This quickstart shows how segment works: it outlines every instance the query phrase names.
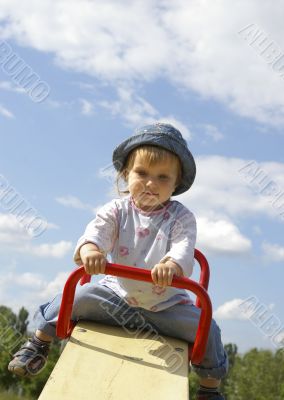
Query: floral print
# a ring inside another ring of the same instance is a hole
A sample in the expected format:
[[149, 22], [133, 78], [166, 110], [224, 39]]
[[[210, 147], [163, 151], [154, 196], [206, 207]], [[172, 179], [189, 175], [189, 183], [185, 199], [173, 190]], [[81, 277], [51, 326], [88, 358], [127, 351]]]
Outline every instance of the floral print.
[[136, 228], [136, 235], [137, 233], [138, 237], [143, 238], [149, 235], [150, 234], [150, 230], [147, 228], [145, 228], [140, 226]]
[[170, 213], [167, 211], [166, 211], [163, 216], [164, 220], [168, 220], [170, 217]]
[[129, 248], [125, 246], [119, 246], [119, 252], [120, 256], [124, 257], [129, 255]]
[[135, 297], [126, 297], [125, 299], [129, 305], [136, 306], [140, 305], [139, 304], [139, 303]]
[[165, 293], [166, 289], [165, 287], [161, 287], [156, 285], [153, 285], [152, 289], [152, 293], [155, 294], [160, 295], [164, 293]]

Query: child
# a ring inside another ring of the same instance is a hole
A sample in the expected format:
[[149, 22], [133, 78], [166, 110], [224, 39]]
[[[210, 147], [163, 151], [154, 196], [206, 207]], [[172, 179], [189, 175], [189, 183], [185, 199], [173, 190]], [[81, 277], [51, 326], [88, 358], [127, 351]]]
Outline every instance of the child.
[[[113, 163], [118, 172], [118, 182], [121, 178], [126, 185], [129, 196], [111, 201], [99, 210], [95, 219], [89, 223], [84, 234], [78, 241], [74, 256], [75, 262], [79, 265], [83, 264], [88, 274], [104, 274], [107, 254], [111, 256], [113, 262], [125, 265], [151, 269], [153, 284], [110, 276], [106, 276], [97, 284], [89, 283], [77, 288], [71, 320], [87, 319], [115, 325], [119, 323], [111, 315], [111, 310], [117, 310], [117, 305], [123, 302], [127, 307], [130, 314], [138, 311], [160, 334], [176, 337], [190, 342], [194, 340], [201, 311], [194, 306], [186, 290], [170, 287], [173, 276], [190, 276], [193, 268], [194, 250], [196, 235], [196, 225], [194, 215], [179, 202], [170, 200], [171, 195], [181, 194], [190, 188], [195, 178], [196, 169], [194, 160], [180, 132], [169, 124], [157, 123], [140, 128], [135, 135], [126, 140], [115, 149], [113, 155]], [[60, 294], [50, 302], [40, 306], [36, 316], [37, 329], [33, 338], [29, 339], [15, 355], [9, 366], [9, 370], [19, 375], [39, 372], [44, 366], [51, 341], [56, 335], [56, 325], [61, 299]], [[224, 398], [218, 390], [220, 379], [226, 375], [228, 366], [227, 357], [221, 342], [220, 330], [213, 319], [211, 326], [205, 357], [201, 364], [192, 366], [201, 379], [197, 399], [202, 400], [220, 400]], [[108, 313], [101, 305], [102, 300], [107, 302]]]

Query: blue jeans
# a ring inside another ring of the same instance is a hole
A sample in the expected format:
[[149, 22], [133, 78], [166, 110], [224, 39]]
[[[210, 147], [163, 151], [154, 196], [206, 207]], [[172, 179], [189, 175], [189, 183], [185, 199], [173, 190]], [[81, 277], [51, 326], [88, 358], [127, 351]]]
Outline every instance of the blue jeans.
[[[130, 306], [125, 302], [110, 289], [102, 285], [92, 283], [88, 283], [77, 287], [74, 302], [71, 319], [74, 321], [83, 320], [91, 320], [105, 324], [120, 326], [126, 327], [124, 329], [147, 328], [161, 335], [169, 336], [184, 340], [190, 343], [194, 341], [198, 325], [200, 313], [200, 309], [191, 304], [178, 304], [162, 311], [154, 312], [142, 308]], [[212, 320], [205, 356], [201, 364], [192, 366], [195, 372], [202, 378], [210, 378], [221, 379], [227, 374], [228, 366], [228, 362], [227, 355], [222, 344], [220, 330], [216, 322]], [[41, 305], [35, 315], [35, 320], [37, 328], [52, 337], [56, 337], [56, 326], [61, 300], [61, 295], [57, 295], [51, 302]]]

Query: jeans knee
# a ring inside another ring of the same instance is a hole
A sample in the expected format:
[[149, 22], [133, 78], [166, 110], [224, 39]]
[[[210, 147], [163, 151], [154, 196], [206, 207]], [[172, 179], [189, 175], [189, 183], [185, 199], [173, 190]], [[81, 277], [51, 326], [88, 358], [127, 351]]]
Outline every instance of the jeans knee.
[[220, 329], [215, 320], [212, 320], [209, 332], [207, 344], [206, 349], [206, 354], [210, 359], [214, 353], [214, 355], [218, 355], [217, 354], [220, 356], [224, 353], [223, 348], [223, 346], [221, 340], [221, 336]]
[[53, 319], [58, 315], [60, 308], [62, 296], [63, 295], [59, 294], [55, 296], [53, 300], [40, 306], [38, 312], [37, 310], [36, 315], [40, 315], [39, 314], [44, 317], [44, 319], [48, 321]]
[[218, 338], [222, 337], [221, 336], [220, 331], [220, 329], [218, 325], [214, 319], [212, 319], [209, 334], [209, 338], [217, 340], [222, 340]]
[[104, 309], [102, 305], [102, 300], [103, 302], [105, 294], [104, 290], [99, 287], [94, 286], [94, 284], [86, 284], [78, 288], [75, 295], [73, 306], [72, 315], [72, 319], [78, 320], [79, 319], [94, 319], [94, 320], [98, 319], [100, 320], [105, 318], [106, 311]]
[[83, 305], [85, 308], [88, 303], [88, 299], [90, 298], [90, 288], [88, 284], [85, 284], [77, 289], [75, 293], [73, 305], [73, 310], [78, 308], [78, 309], [82, 307]]

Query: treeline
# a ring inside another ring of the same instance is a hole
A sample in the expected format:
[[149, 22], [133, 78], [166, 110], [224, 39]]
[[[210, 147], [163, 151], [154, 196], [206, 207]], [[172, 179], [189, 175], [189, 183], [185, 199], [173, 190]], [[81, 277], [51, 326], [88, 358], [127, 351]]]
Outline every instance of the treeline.
[[[280, 349], [274, 352], [267, 350], [263, 350], [253, 349], [243, 355], [238, 354], [238, 350], [236, 344], [228, 344], [225, 346], [229, 357], [230, 367], [229, 373], [227, 377], [222, 383], [222, 391], [228, 400], [284, 400], [284, 350]], [[19, 378], [8, 372], [7, 366], [12, 356], [32, 333], [27, 332], [28, 320], [28, 311], [23, 307], [16, 316], [9, 307], [0, 306], [0, 391], [7, 393], [6, 398], [14, 393], [16, 395], [20, 397], [25, 396], [32, 400], [37, 399], [51, 372], [60, 354], [61, 343], [57, 340], [52, 345], [47, 365], [42, 373], [32, 378]], [[190, 398], [194, 399], [198, 384], [198, 378], [194, 373], [190, 373]], [[5, 398], [0, 393], [0, 399]]]
[[[252, 349], [243, 355], [238, 354], [237, 347], [235, 344], [227, 344], [225, 347], [228, 354], [230, 366], [228, 375], [222, 383], [221, 389], [227, 400], [284, 400], [284, 352], [281, 348], [275, 352], [267, 350]], [[194, 374], [190, 374], [190, 398], [194, 398], [194, 394], [198, 385], [198, 379]]]

